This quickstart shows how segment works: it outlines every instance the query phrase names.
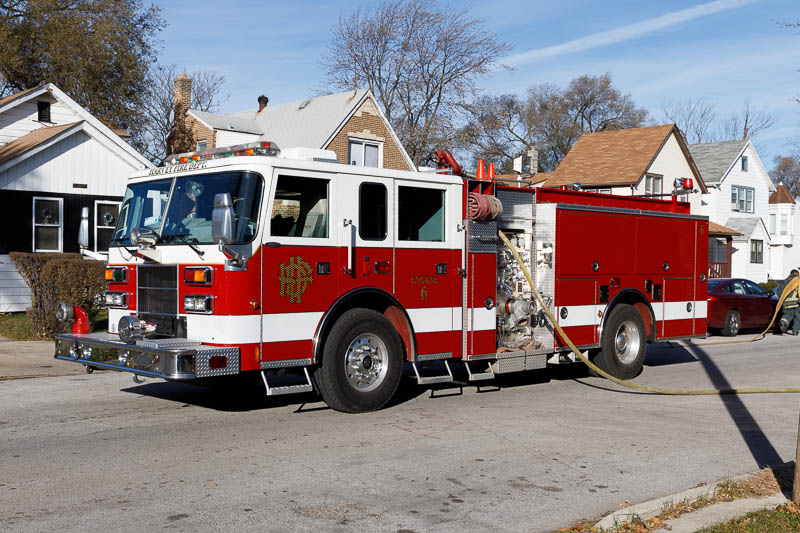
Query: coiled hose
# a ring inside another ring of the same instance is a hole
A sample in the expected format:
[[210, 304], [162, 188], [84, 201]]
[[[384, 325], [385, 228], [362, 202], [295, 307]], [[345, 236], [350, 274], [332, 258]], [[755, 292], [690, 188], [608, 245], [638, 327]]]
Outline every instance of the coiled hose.
[[[529, 272], [522, 260], [516, 248], [505, 235], [502, 231], [498, 231], [499, 236], [509, 249], [522, 271], [536, 299], [556, 331], [562, 339], [576, 356], [593, 371], [599, 375], [621, 386], [637, 390], [654, 393], [670, 395], [718, 395], [741, 394], [778, 393], [800, 393], [800, 388], [756, 389], [758, 388], [689, 390], [679, 389], [666, 389], [635, 384], [612, 376], [597, 366], [581, 353], [558, 324], [536, 288]], [[729, 341], [709, 344], [722, 344], [744, 342], [752, 342], [763, 337], [767, 330], [771, 327], [783, 301], [792, 290], [800, 285], [800, 277], [796, 277], [788, 285], [783, 292], [777, 306], [776, 311], [770, 324], [764, 332], [755, 338], [743, 341]]]

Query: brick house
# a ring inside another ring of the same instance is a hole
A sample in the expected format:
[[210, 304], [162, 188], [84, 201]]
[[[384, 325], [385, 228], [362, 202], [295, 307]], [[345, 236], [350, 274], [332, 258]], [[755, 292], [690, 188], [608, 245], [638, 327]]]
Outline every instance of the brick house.
[[258, 97], [258, 109], [225, 114], [213, 113], [190, 109], [191, 95], [191, 79], [181, 74], [175, 81], [175, 127], [167, 140], [167, 153], [201, 150], [258, 141], [273, 141], [283, 150], [296, 147], [331, 149], [342, 164], [406, 170], [416, 170], [413, 162], [403, 147], [390, 124], [383, 114], [371, 91], [363, 89], [305, 99], [299, 101], [269, 106], [267, 96]]

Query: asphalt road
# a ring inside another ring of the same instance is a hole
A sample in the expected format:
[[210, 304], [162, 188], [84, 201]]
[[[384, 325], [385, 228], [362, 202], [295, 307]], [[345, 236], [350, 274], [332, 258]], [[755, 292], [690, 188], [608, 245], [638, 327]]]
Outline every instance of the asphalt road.
[[[500, 390], [485, 387], [479, 393], [474, 385], [432, 392], [407, 380], [396, 403], [378, 413], [347, 415], [329, 410], [313, 396], [266, 398], [256, 385], [225, 390], [154, 381], [135, 386], [127, 375], [111, 373], [0, 381], [0, 528], [7, 531], [157, 530], [202, 531], [546, 531], [617, 509], [624, 502], [640, 502], [711, 481], [794, 459], [800, 396], [779, 394], [733, 397], [677, 397], [632, 393], [573, 367], [534, 372], [502, 380]], [[650, 348], [644, 372], [635, 382], [672, 388], [785, 387], [800, 386], [800, 338], [772, 336], [756, 344], [684, 349], [661, 345]]]

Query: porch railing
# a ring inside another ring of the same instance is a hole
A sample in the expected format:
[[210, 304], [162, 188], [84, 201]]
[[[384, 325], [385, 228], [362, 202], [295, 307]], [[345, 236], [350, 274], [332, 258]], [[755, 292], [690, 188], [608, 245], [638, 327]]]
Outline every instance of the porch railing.
[[709, 262], [709, 271], [708, 278], [726, 278], [730, 277], [730, 264], [726, 262]]

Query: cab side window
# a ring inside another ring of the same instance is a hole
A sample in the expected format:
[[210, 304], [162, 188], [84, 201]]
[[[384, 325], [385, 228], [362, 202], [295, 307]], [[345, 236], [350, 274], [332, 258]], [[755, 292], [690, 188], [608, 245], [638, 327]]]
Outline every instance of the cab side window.
[[329, 234], [329, 180], [282, 175], [278, 177], [270, 224], [270, 232], [271, 236], [288, 237], [317, 238], [327, 238]]
[[360, 238], [364, 240], [383, 241], [387, 235], [387, 190], [384, 184], [364, 182], [360, 185], [359, 192], [359, 222], [358, 227]]
[[406, 241], [444, 242], [445, 206], [445, 190], [417, 187], [399, 186], [398, 191], [398, 240]]

